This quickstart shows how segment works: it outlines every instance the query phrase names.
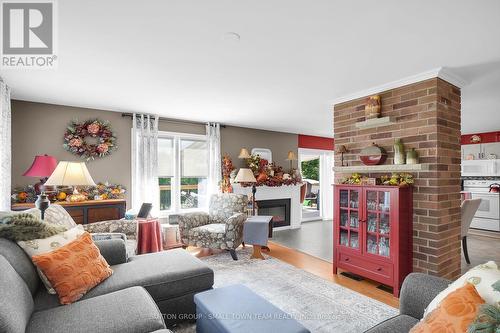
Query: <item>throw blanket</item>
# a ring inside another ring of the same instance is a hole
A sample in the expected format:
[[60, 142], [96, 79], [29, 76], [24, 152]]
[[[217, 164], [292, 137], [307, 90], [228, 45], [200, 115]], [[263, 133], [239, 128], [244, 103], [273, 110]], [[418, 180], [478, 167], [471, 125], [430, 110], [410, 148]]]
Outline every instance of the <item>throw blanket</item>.
[[45, 223], [37, 217], [28, 213], [20, 213], [6, 216], [1, 220], [0, 229], [0, 238], [6, 238], [15, 241], [27, 241], [35, 239], [43, 239], [58, 234], [67, 230], [66, 227]]

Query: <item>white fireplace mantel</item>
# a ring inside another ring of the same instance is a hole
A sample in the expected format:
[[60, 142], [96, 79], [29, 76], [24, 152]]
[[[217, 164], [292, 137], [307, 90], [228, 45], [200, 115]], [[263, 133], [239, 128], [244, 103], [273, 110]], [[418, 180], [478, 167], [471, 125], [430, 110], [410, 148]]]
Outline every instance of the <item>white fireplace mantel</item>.
[[[301, 213], [300, 192], [301, 184], [297, 185], [286, 185], [273, 187], [267, 186], [256, 186], [256, 200], [290, 199], [290, 227], [281, 227], [275, 229], [277, 230], [293, 228], [292, 229], [300, 228], [301, 222]], [[243, 187], [239, 184], [232, 184], [234, 193], [241, 194], [245, 194], [251, 196], [252, 187]]]

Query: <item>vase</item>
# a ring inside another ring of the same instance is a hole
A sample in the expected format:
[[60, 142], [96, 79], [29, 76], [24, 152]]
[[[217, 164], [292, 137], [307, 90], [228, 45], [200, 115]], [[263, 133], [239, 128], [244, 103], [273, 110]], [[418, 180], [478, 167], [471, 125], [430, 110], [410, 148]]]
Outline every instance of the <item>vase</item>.
[[406, 164], [418, 164], [418, 154], [414, 147], [410, 149], [412, 150], [407, 151], [406, 156]]
[[380, 96], [376, 95], [367, 98], [366, 104], [365, 107], [365, 118], [367, 119], [371, 119], [380, 117], [381, 107], [381, 105]]
[[398, 165], [405, 164], [405, 157], [404, 146], [400, 139], [396, 139], [395, 141], [394, 148], [394, 164]]

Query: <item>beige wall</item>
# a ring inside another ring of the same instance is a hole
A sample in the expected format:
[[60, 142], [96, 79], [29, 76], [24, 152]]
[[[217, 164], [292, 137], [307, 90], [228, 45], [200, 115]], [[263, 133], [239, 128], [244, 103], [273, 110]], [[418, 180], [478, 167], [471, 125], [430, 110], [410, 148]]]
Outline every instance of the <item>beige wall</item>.
[[[121, 113], [101, 110], [19, 101], [13, 100], [12, 105], [12, 185], [16, 186], [36, 183], [36, 179], [22, 176], [31, 164], [35, 155], [46, 154], [54, 156], [59, 160], [79, 161], [77, 157], [62, 148], [64, 130], [69, 122], [75, 118], [82, 121], [92, 118], [97, 118], [110, 121], [113, 130], [117, 138], [118, 149], [108, 156], [88, 163], [89, 171], [96, 182], [103, 182], [107, 181], [124, 185], [129, 191], [131, 184], [131, 119], [127, 117], [122, 117]], [[289, 150], [297, 151], [297, 145], [298, 139], [296, 134], [283, 133], [228, 126], [221, 130], [221, 137], [222, 153], [229, 153], [236, 167], [243, 167], [243, 161], [237, 159], [238, 154], [241, 147], [246, 147], [250, 150], [255, 147], [272, 149], [274, 162], [287, 167], [286, 155]], [[200, 134], [205, 134], [205, 125], [174, 123], [161, 121], [159, 125], [160, 130], [167, 131]], [[128, 205], [130, 203], [127, 195]]]
[[[298, 145], [298, 135], [296, 134], [277, 132], [229, 126], [221, 130], [221, 150], [222, 154], [227, 153], [232, 158], [233, 164], [236, 168], [244, 167], [244, 161], [237, 158], [241, 148], [246, 147], [250, 153], [252, 148], [266, 148], [272, 150], [273, 162], [284, 167], [286, 170], [289, 163], [286, 159], [289, 150], [293, 150], [297, 155]], [[297, 167], [297, 162], [295, 161], [293, 166]]]

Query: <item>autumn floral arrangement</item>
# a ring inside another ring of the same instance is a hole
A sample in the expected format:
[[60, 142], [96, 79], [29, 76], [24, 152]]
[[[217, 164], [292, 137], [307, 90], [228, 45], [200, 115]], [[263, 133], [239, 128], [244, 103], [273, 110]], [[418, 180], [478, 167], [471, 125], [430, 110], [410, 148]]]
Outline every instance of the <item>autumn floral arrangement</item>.
[[[340, 184], [367, 185], [384, 185], [404, 187], [414, 185], [414, 178], [412, 174], [406, 173], [394, 173], [391, 175], [383, 175], [379, 178], [376, 179], [363, 176], [358, 173], [354, 173], [348, 177], [341, 179]], [[373, 183], [370, 182], [373, 181]]]
[[233, 166], [231, 158], [226, 154], [223, 156], [222, 163], [222, 174], [221, 189], [222, 193], [231, 193], [234, 191], [233, 190], [230, 179], [231, 179], [231, 174], [234, 169], [235, 171], [235, 167]]
[[[91, 119], [83, 122], [71, 121], [68, 125], [64, 134], [64, 140], [63, 147], [68, 151], [88, 161], [100, 157], [108, 155], [117, 148], [116, 143], [116, 138], [111, 129], [109, 122], [102, 121], [98, 119]], [[86, 140], [88, 137], [96, 139], [97, 143], [91, 143]]]
[[76, 186], [76, 190], [81, 194], [85, 195], [87, 198], [87, 200], [95, 200], [118, 199], [123, 199], [126, 192], [126, 190], [124, 186], [117, 184], [111, 184], [107, 182], [105, 183], [97, 183], [96, 186]]
[[[112, 184], [105, 182], [107, 183], [99, 183], [95, 186], [77, 186], [75, 188], [84, 200], [94, 200], [117, 199], [123, 199], [125, 195], [126, 191], [124, 186], [116, 184]], [[26, 185], [28, 186], [17, 187], [13, 189], [11, 197], [11, 203], [34, 203], [38, 198], [33, 185]], [[70, 201], [73, 192], [73, 188], [69, 187], [64, 187], [57, 187], [55, 191], [47, 192], [48, 197], [51, 202], [55, 202]]]
[[11, 195], [11, 202], [14, 203], [33, 203], [37, 200], [37, 196], [35, 188], [33, 185], [25, 185], [27, 186], [22, 186], [16, 187], [12, 190]]
[[[257, 181], [256, 186], [265, 186], [276, 187], [286, 185], [296, 185], [301, 183], [302, 181], [300, 174], [295, 170], [290, 170], [290, 173], [285, 173], [282, 167], [277, 165], [273, 163], [269, 163], [267, 159], [263, 159], [258, 155], [253, 155], [252, 153], [251, 157], [246, 160], [247, 165], [253, 172], [255, 176]], [[251, 186], [251, 184], [242, 184], [242, 186]]]

